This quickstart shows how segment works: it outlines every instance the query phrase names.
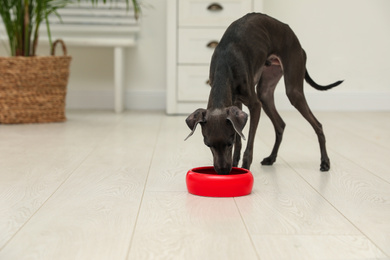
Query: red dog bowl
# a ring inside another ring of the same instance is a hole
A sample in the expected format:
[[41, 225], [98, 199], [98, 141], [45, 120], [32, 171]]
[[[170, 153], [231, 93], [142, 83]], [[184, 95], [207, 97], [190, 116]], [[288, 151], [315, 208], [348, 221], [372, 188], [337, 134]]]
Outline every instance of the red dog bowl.
[[195, 195], [211, 197], [235, 197], [244, 196], [250, 194], [252, 190], [254, 180], [252, 173], [248, 170], [241, 168], [233, 167], [231, 171], [228, 175], [218, 175], [214, 169], [211, 165], [210, 167], [202, 167], [194, 168], [188, 171], [186, 177], [186, 181], [188, 192]]

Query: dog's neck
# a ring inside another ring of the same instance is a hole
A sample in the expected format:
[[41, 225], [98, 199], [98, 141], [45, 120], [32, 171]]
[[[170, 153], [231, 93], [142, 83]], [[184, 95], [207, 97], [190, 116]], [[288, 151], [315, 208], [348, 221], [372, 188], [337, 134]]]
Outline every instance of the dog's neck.
[[228, 107], [233, 105], [233, 93], [232, 89], [233, 80], [230, 72], [224, 71], [224, 73], [220, 70], [228, 70], [228, 66], [220, 66], [214, 75], [213, 81], [210, 83], [212, 84], [207, 107], [209, 109], [218, 109]]

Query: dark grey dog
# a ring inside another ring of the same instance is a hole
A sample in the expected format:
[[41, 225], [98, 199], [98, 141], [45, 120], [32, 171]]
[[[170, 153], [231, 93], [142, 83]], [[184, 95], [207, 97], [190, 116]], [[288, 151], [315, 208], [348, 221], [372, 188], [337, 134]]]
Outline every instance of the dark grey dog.
[[[258, 13], [251, 13], [234, 22], [229, 26], [216, 48], [212, 57], [209, 77], [211, 88], [207, 109], [198, 109], [186, 118], [186, 123], [192, 131], [187, 138], [193, 134], [199, 122], [202, 127], [202, 133], [204, 137], [204, 143], [211, 149], [214, 160], [214, 167], [218, 174], [228, 174], [233, 166], [237, 166], [240, 159], [241, 138], [246, 139], [242, 133], [248, 117], [246, 113], [242, 111], [242, 104], [248, 107], [250, 114], [250, 125], [248, 143], [244, 153], [242, 167], [249, 169], [252, 162], [254, 140], [262, 106], [273, 123], [276, 135], [275, 143], [271, 154], [260, 163], [264, 165], [271, 165], [275, 162], [285, 126], [284, 122], [276, 110], [274, 102], [274, 90], [280, 78], [284, 75], [286, 93], [291, 103], [313, 127], [318, 137], [321, 154], [320, 171], [327, 171], [331, 168], [325, 145], [325, 137], [320, 123], [313, 115], [305, 99], [303, 88], [304, 79], [313, 87], [318, 90], [327, 90], [342, 83], [342, 80], [326, 86], [320, 86], [311, 79], [306, 68], [306, 55], [300, 44], [298, 39], [288, 25], [266, 15]], [[233, 143], [235, 147], [233, 157], [232, 152]]]

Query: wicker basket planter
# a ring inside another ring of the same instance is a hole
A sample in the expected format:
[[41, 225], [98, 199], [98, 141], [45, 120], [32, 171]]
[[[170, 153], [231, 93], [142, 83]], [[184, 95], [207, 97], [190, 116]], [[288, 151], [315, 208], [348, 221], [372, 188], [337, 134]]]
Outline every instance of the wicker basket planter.
[[[0, 57], [0, 124], [31, 123], [60, 122], [66, 120], [65, 111], [65, 102], [71, 57], [67, 55], [66, 47], [63, 41], [57, 40], [53, 45], [51, 56], [15, 57]], [[55, 56], [55, 50], [57, 43], [62, 43], [63, 56]]]

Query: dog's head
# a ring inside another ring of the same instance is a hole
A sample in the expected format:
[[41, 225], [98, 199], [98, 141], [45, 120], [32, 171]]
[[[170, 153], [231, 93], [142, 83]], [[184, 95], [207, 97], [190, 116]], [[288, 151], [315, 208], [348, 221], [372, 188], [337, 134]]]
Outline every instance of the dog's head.
[[198, 109], [186, 118], [187, 124], [191, 130], [191, 132], [185, 140], [187, 140], [194, 132], [199, 123], [201, 126], [205, 145], [209, 147], [213, 155], [215, 171], [219, 174], [227, 174], [231, 171], [232, 165], [232, 149], [237, 135], [245, 140], [245, 138], [242, 131], [247, 121], [248, 115], [237, 107], [233, 106], [225, 108], [210, 110], [202, 109]]

